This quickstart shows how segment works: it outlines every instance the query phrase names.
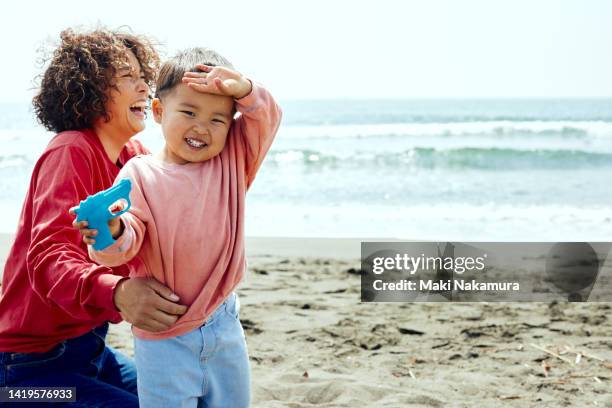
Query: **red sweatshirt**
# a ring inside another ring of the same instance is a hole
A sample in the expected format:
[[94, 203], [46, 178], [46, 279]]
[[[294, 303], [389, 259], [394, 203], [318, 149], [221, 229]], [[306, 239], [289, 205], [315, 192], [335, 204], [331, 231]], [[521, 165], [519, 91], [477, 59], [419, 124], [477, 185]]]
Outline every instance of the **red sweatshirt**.
[[[107, 321], [118, 322], [122, 319], [113, 302], [113, 291], [118, 281], [130, 274], [129, 265], [112, 268], [96, 265], [89, 259], [86, 245], [82, 241], [79, 231], [71, 226], [74, 217], [67, 211], [89, 195], [110, 187], [121, 168], [109, 159], [100, 141], [92, 130], [62, 132], [53, 138], [35, 165], [21, 214], [16, 236], [4, 269], [0, 298], [0, 352], [45, 352], [64, 340], [80, 336]], [[120, 153], [119, 161], [121, 165], [135, 155], [148, 153], [138, 141], [132, 139]]]

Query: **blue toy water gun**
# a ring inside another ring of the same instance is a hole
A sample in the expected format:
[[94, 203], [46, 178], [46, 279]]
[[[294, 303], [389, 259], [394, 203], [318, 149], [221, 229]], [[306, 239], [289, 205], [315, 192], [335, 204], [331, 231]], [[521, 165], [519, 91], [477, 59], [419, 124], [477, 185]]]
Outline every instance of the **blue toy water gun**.
[[[126, 178], [121, 180], [116, 184], [108, 189], [92, 195], [81, 201], [79, 207], [74, 210], [77, 215], [77, 222], [88, 220], [88, 229], [97, 229], [98, 235], [94, 237], [95, 241], [93, 248], [96, 250], [102, 250], [113, 244], [115, 241], [112, 237], [108, 225], [108, 221], [124, 213], [130, 208], [131, 204], [129, 196], [131, 189], [131, 181]], [[125, 201], [126, 205], [121, 211], [114, 213], [112, 211], [118, 201]]]

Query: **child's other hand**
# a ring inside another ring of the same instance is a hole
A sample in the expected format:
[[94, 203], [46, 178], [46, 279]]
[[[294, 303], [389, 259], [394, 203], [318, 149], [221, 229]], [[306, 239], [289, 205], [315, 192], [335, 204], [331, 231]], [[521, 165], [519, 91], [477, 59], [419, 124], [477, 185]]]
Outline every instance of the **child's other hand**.
[[[88, 229], [88, 221], [84, 220], [79, 222], [75, 219], [72, 224], [74, 228], [78, 229], [82, 237], [83, 242], [87, 245], [91, 245], [95, 244], [95, 237], [98, 233], [97, 229]], [[120, 220], [120, 217], [116, 217], [108, 220], [108, 225], [113, 239], [117, 239], [123, 232], [123, 226]], [[76, 214], [74, 210], [79, 207], [74, 207], [69, 210], [69, 214], [75, 216]]]
[[213, 67], [202, 64], [199, 64], [195, 67], [205, 72], [186, 72], [181, 81], [191, 88], [199, 92], [218, 94], [232, 97], [238, 99], [245, 97], [251, 92], [252, 86], [251, 81], [246, 78], [239, 73], [230, 69], [223, 67]]
[[[75, 218], [72, 224], [74, 228], [78, 229], [82, 237], [83, 242], [87, 245], [92, 245], [96, 242], [94, 238], [97, 234], [97, 229], [88, 229], [88, 223], [86, 220], [78, 222]], [[69, 209], [69, 215], [76, 216], [75, 210], [79, 207], [77, 206]]]

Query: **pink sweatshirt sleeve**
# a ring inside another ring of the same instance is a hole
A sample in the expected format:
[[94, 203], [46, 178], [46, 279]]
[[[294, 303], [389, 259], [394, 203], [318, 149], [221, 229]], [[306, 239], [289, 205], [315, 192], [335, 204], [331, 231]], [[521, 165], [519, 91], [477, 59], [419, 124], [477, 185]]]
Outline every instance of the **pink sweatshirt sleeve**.
[[251, 185], [260, 166], [273, 141], [280, 124], [282, 113], [280, 108], [275, 101], [270, 93], [261, 85], [252, 82], [252, 89], [251, 93], [240, 99], [236, 100], [237, 110], [242, 114], [236, 120], [233, 127], [233, 131], [240, 139], [246, 151], [245, 164], [247, 183], [247, 188]]
[[125, 228], [123, 234], [118, 238], [114, 244], [100, 251], [96, 250], [89, 244], [88, 249], [89, 257], [95, 262], [99, 264], [112, 267], [124, 264], [133, 259], [138, 253], [143, 243], [146, 232], [146, 221], [151, 219], [151, 213], [143, 194], [139, 174], [129, 162], [120, 172], [115, 181], [115, 184], [124, 178], [129, 178], [132, 183], [132, 188], [130, 194], [131, 207], [128, 211], [120, 216]]

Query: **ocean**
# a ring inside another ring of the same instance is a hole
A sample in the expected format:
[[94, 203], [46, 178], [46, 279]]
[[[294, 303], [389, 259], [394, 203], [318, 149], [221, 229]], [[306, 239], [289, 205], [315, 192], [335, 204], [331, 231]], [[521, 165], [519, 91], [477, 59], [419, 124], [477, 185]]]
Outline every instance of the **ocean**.
[[[357, 100], [281, 101], [284, 117], [275, 142], [248, 194], [246, 234], [250, 236], [329, 237], [383, 237], [422, 240], [479, 241], [612, 241], [612, 100], [538, 100]], [[33, 166], [52, 135], [37, 125], [28, 104], [1, 104], [0, 109], [0, 212], [0, 232], [14, 232]], [[153, 152], [164, 145], [159, 126], [149, 119], [147, 129], [138, 136]]]

